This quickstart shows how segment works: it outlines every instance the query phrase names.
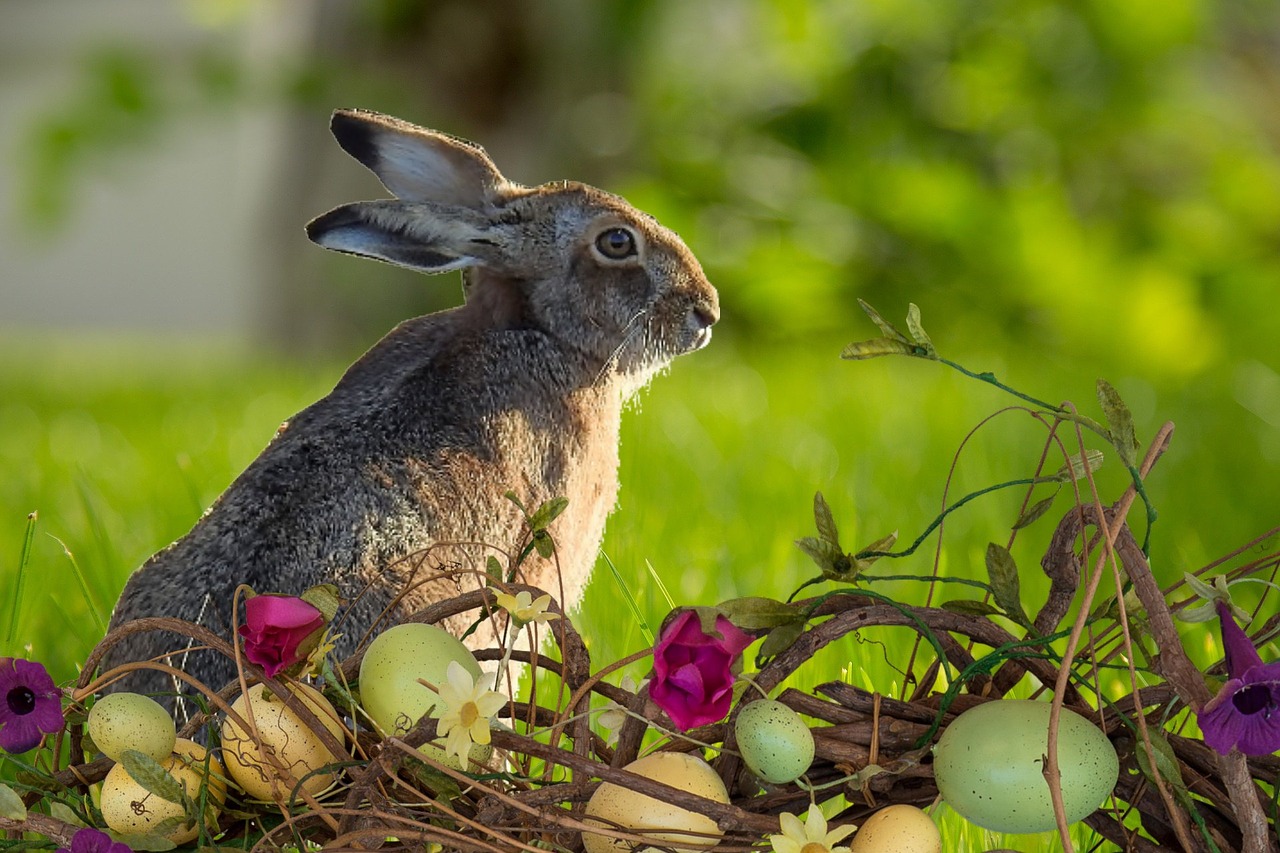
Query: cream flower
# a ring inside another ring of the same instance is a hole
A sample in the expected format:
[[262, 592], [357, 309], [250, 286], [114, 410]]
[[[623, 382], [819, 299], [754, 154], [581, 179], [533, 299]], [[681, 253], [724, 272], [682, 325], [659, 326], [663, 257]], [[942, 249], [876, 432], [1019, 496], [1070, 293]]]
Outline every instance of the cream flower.
[[439, 687], [441, 702], [436, 706], [445, 710], [438, 723], [438, 734], [446, 739], [445, 754], [456, 757], [461, 767], [468, 767], [468, 754], [472, 744], [487, 744], [491, 741], [490, 721], [507, 701], [503, 695], [484, 687], [485, 676], [477, 684], [466, 669], [456, 661], [451, 661], [446, 670], [446, 682]]
[[545, 594], [534, 600], [528, 591], [520, 591], [516, 596], [505, 593], [496, 593], [496, 601], [498, 606], [510, 614], [515, 628], [519, 629], [532, 622], [544, 623], [559, 618], [558, 614], [547, 612], [551, 599], [550, 594]]
[[[627, 718], [627, 710], [616, 702], [609, 700], [599, 714], [598, 719], [600, 726], [606, 730], [606, 743], [611, 746], [615, 744], [620, 734], [620, 730]], [[623, 677], [620, 683], [622, 689], [634, 694], [648, 683], [648, 679], [638, 682], [629, 674]]]
[[775, 853], [849, 853], [849, 846], [834, 846], [854, 832], [855, 826], [845, 825], [829, 832], [826, 819], [816, 805], [809, 809], [806, 821], [803, 825], [796, 816], [789, 813], [781, 814], [780, 819], [782, 834], [770, 835], [769, 839]]

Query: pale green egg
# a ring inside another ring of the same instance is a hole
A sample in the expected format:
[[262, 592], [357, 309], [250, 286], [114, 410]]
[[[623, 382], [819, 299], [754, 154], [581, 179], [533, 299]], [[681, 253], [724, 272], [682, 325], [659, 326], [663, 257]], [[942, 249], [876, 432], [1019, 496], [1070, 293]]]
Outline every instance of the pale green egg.
[[793, 781], [809, 769], [815, 755], [815, 743], [812, 733], [798, 714], [785, 704], [774, 700], [753, 701], [741, 709], [735, 721], [735, 735], [740, 753], [748, 769], [759, 778], [774, 784], [783, 784]]
[[[1043, 776], [1043, 757], [1047, 751], [1050, 703], [1024, 700], [998, 700], [979, 705], [961, 714], [948, 726], [934, 749], [934, 774], [941, 796], [954, 810], [969, 821], [990, 830], [1014, 833], [1046, 832], [1056, 827], [1048, 784]], [[1112, 791], [1118, 779], [1119, 763], [1116, 751], [1102, 731], [1084, 717], [1064, 708], [1059, 721], [1058, 758], [1067, 823], [1076, 823], [1095, 811]]]
[[[450, 662], [456, 661], [476, 680], [483, 672], [473, 654], [453, 635], [435, 625], [406, 623], [392, 627], [379, 635], [370, 643], [360, 666], [360, 694], [362, 707], [386, 735], [406, 734], [422, 716], [430, 712], [439, 717], [441, 710], [432, 711], [441, 700], [436, 692], [421, 684], [420, 679], [438, 687], [446, 683], [446, 671]], [[493, 753], [490, 745], [472, 745], [470, 760], [483, 762]], [[424, 753], [441, 762], [455, 766], [457, 762], [447, 758], [442, 750], [428, 744], [421, 748]]]
[[94, 704], [88, 714], [88, 734], [99, 751], [118, 762], [124, 750], [137, 750], [158, 761], [166, 760], [173, 751], [176, 738], [175, 723], [167, 711], [153, 699], [137, 693], [121, 692], [106, 695]]

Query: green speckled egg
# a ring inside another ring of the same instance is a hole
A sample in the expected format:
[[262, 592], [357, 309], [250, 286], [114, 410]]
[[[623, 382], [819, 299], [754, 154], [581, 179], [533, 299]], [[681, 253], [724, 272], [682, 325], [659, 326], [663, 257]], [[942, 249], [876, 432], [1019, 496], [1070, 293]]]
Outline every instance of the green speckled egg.
[[783, 784], [793, 781], [808, 770], [814, 758], [815, 746], [813, 735], [798, 714], [786, 705], [774, 700], [761, 700], [750, 703], [741, 709], [735, 723], [735, 735], [740, 753], [749, 770], [761, 779], [774, 784]]
[[132, 749], [141, 752], [158, 761], [166, 760], [173, 751], [176, 737], [175, 722], [166, 710], [150, 697], [130, 692], [107, 694], [94, 704], [88, 714], [88, 733], [99, 751], [118, 762], [125, 750]]
[[[1042, 774], [1043, 757], [1047, 750], [1050, 703], [1024, 700], [992, 701], [966, 711], [948, 726], [934, 749], [934, 773], [942, 798], [958, 813], [974, 824], [996, 831], [1016, 833], [1048, 832], [1056, 825], [1048, 785]], [[1115, 786], [1120, 771], [1117, 753], [1105, 735], [1088, 720], [1064, 707], [1060, 718], [1058, 752], [1066, 818], [1070, 824], [1081, 820], [1098, 808]]]

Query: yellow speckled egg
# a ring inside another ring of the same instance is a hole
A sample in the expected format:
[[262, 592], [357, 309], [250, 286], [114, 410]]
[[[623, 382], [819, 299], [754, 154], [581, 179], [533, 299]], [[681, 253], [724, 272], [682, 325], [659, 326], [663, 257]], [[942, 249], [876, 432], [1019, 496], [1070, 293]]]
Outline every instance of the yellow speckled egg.
[[[654, 840], [656, 846], [682, 853], [694, 853], [695, 848], [680, 847], [680, 842], [697, 845], [702, 849], [716, 841], [722, 834], [715, 821], [705, 816], [653, 798], [622, 786], [607, 782], [598, 788], [589, 801], [586, 809], [587, 823], [638, 832]], [[720, 803], [729, 803], [729, 795], [721, 779], [707, 763], [698, 757], [682, 753], [660, 752], [639, 759], [623, 768], [631, 772]], [[632, 844], [584, 830], [583, 837], [586, 853], [631, 853]], [[656, 849], [642, 844], [634, 848], [635, 853], [643, 853]]]
[[[949, 806], [970, 822], [991, 830], [1014, 833], [1047, 832], [1056, 827], [1048, 784], [1042, 774], [1043, 756], [1047, 750], [1050, 703], [1025, 700], [999, 700], [981, 704], [961, 714], [947, 728], [934, 749], [934, 772], [939, 791]], [[1059, 721], [1058, 756], [1067, 823], [1078, 822], [1096, 810], [1114, 788], [1120, 771], [1116, 751], [1103, 732], [1081, 715], [1064, 708]]]
[[906, 804], [889, 805], [876, 812], [864, 822], [853, 837], [850, 847], [850, 853], [941, 853], [942, 845], [940, 832], [931, 818], [919, 808]]
[[[169, 829], [163, 835], [178, 845], [195, 839], [200, 827], [194, 823], [189, 829], [176, 821], [184, 816], [183, 806], [152, 794], [129, 775], [123, 764], [116, 764], [104, 779], [100, 796], [100, 807], [105, 821], [110, 829], [122, 835], [152, 834], [163, 825]], [[198, 804], [205, 769], [206, 751], [204, 747], [189, 740], [178, 738], [173, 753], [160, 764], [182, 785], [188, 797]], [[225, 771], [215, 758], [208, 758], [208, 775], [205, 818], [207, 827], [214, 828], [226, 794]]]

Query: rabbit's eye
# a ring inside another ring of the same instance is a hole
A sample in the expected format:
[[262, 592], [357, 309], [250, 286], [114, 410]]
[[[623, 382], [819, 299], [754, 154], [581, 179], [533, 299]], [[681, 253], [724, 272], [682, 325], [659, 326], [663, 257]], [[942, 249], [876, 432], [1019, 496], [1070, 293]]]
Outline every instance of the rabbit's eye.
[[628, 229], [620, 227], [612, 227], [602, 232], [596, 239], [595, 244], [597, 249], [604, 257], [614, 260], [620, 260], [637, 254], [635, 237]]

